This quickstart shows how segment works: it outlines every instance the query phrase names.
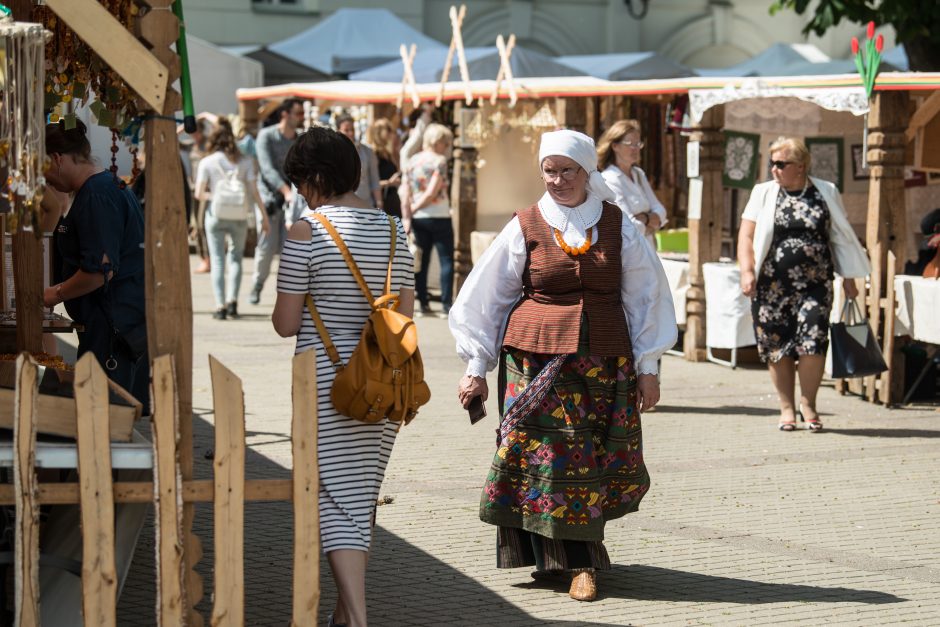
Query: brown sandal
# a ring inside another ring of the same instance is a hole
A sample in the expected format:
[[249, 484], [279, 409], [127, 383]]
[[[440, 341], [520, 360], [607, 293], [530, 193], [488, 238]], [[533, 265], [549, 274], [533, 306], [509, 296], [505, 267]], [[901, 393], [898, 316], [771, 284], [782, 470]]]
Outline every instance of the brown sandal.
[[596, 574], [594, 569], [580, 569], [573, 571], [569, 596], [573, 599], [580, 601], [593, 601], [596, 597], [597, 592], [596, 581]]

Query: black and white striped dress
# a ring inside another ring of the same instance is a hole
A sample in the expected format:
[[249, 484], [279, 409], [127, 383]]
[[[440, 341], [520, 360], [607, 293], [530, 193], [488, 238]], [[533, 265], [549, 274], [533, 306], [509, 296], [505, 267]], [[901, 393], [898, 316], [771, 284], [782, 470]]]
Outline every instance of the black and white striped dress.
[[[318, 424], [318, 446], [320, 481], [319, 495], [321, 540], [324, 552], [342, 549], [370, 550], [371, 522], [383, 477], [397, 432], [398, 424], [385, 421], [374, 424], [363, 423], [339, 414], [329, 398], [335, 372], [308, 311], [304, 306], [301, 328], [297, 336], [296, 353], [317, 349]], [[370, 308], [333, 240], [316, 219], [304, 216], [313, 229], [310, 242], [287, 239], [282, 252], [278, 275], [278, 291], [291, 294], [312, 293], [318, 310], [345, 364], [358, 342]], [[325, 205], [319, 209], [340, 233], [375, 297], [383, 293], [389, 253], [389, 218], [380, 210], [358, 209]], [[392, 277], [392, 294], [414, 286], [413, 261], [401, 223], [395, 219], [398, 234]]]

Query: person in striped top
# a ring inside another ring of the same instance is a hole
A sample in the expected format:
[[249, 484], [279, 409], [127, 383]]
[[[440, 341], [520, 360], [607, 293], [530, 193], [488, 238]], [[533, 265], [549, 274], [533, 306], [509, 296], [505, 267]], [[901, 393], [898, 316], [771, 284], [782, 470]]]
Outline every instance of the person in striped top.
[[660, 400], [656, 361], [676, 342], [677, 330], [672, 300], [662, 266], [640, 232], [612, 201], [614, 196], [597, 170], [594, 141], [581, 133], [565, 130], [542, 135], [539, 162], [546, 191], [538, 203], [517, 213], [478, 262], [464, 284], [450, 314], [449, 325], [467, 369], [458, 386], [458, 397], [465, 409], [476, 396], [488, 397], [486, 372], [499, 365], [499, 404], [501, 417], [496, 454], [483, 488], [480, 519], [497, 527], [497, 566], [503, 569], [535, 565], [534, 578], [571, 577], [570, 596], [579, 601], [592, 601], [596, 594], [595, 570], [611, 567], [603, 542], [605, 523], [637, 510], [651, 483], [643, 461], [640, 412], [652, 408]]
[[[338, 248], [322, 224], [307, 210], [291, 227], [280, 258], [277, 299], [272, 317], [275, 330], [283, 337], [296, 337], [296, 353], [317, 350], [318, 432], [317, 452], [320, 477], [319, 505], [321, 538], [339, 594], [330, 624], [361, 627], [366, 625], [365, 577], [379, 492], [400, 422], [364, 423], [338, 413], [329, 398], [335, 371], [304, 301], [309, 292], [343, 363], [348, 363], [371, 309]], [[373, 294], [384, 294], [390, 247], [390, 220], [395, 227], [396, 243], [390, 291], [399, 295], [399, 312], [412, 317], [414, 308], [413, 262], [400, 221], [355, 194], [360, 175], [360, 161], [356, 148], [348, 138], [332, 130], [316, 126], [298, 138], [286, 156], [284, 172], [312, 209], [326, 217], [341, 236]]]

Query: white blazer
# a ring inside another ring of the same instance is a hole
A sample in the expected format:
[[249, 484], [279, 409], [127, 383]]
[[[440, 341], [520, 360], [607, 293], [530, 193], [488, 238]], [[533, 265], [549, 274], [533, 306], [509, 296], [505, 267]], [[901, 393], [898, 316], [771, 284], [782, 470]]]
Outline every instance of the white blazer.
[[[843, 278], [863, 278], [871, 273], [868, 255], [860, 243], [849, 222], [837, 188], [833, 183], [812, 177], [808, 177], [820, 192], [829, 210], [829, 239], [832, 252], [835, 272]], [[757, 223], [753, 242], [755, 260], [755, 273], [759, 273], [769, 251], [773, 238], [776, 201], [780, 188], [776, 181], [771, 180], [754, 186], [741, 218]]]

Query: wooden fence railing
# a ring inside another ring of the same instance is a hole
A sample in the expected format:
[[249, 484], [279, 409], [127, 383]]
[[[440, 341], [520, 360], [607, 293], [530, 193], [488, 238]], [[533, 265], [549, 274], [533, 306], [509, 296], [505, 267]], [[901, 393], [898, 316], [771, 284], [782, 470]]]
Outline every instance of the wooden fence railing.
[[155, 508], [156, 623], [174, 627], [187, 624], [182, 523], [183, 502], [214, 502], [215, 584], [211, 625], [244, 625], [244, 501], [291, 500], [294, 507], [292, 626], [316, 626], [319, 597], [319, 533], [315, 353], [308, 350], [293, 359], [292, 480], [245, 480], [245, 419], [244, 398], [240, 379], [210, 355], [210, 365], [215, 411], [215, 452], [213, 481], [182, 481], [179, 462], [179, 426], [173, 361], [169, 355], [155, 358], [152, 369], [152, 394], [153, 482], [113, 482], [109, 438], [108, 386], [105, 373], [90, 353], [76, 364], [74, 392], [78, 424], [78, 483], [39, 484], [36, 471], [37, 364], [24, 353], [17, 359], [14, 446], [13, 485], [0, 486], [0, 503], [16, 505], [15, 552], [15, 624], [24, 627], [40, 626], [39, 583], [39, 507], [46, 504], [80, 504], [83, 554], [81, 570], [84, 625], [100, 627], [115, 626], [118, 578], [115, 562], [114, 504], [152, 502]]

